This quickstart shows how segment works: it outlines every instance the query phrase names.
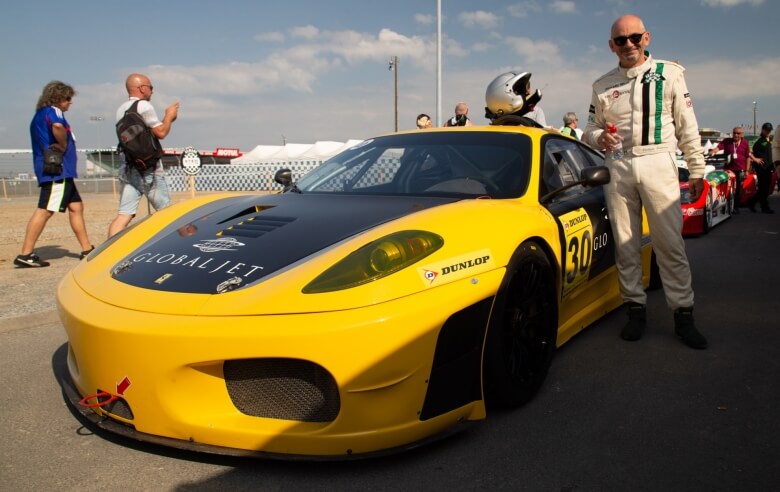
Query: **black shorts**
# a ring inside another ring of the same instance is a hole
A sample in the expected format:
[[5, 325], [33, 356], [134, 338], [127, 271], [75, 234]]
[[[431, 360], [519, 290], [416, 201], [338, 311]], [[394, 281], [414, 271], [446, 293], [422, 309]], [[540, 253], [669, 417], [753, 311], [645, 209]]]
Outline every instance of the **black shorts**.
[[66, 178], [66, 179], [54, 182], [45, 182], [40, 185], [40, 193], [38, 207], [39, 208], [55, 212], [65, 212], [69, 204], [83, 201], [72, 178]]

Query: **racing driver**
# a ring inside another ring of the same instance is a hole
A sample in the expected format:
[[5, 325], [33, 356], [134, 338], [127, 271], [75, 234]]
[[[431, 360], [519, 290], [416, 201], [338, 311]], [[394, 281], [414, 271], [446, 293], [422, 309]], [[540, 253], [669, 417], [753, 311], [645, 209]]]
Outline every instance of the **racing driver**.
[[[693, 200], [702, 193], [705, 163], [692, 102], [683, 76], [684, 68], [677, 63], [654, 59], [646, 49], [652, 38], [639, 17], [625, 14], [613, 23], [608, 44], [619, 60], [619, 65], [594, 82], [588, 122], [582, 139], [593, 147], [608, 150], [606, 164], [610, 168], [611, 180], [604, 188], [615, 241], [616, 260], [622, 297], [628, 311], [628, 321], [621, 333], [623, 339], [633, 341], [641, 339], [646, 325], [646, 297], [642, 283], [641, 249], [642, 239], [642, 207], [646, 211], [667, 304], [674, 312], [675, 334], [689, 347], [703, 349], [707, 347], [707, 339], [695, 328], [693, 316], [694, 296], [691, 283], [691, 273], [681, 232], [680, 194], [675, 153], [678, 147], [682, 151], [690, 172], [689, 189]], [[618, 140], [622, 141], [623, 153], [617, 157], [612, 153]], [[617, 126], [617, 134], [612, 134], [606, 130], [611, 125]]]

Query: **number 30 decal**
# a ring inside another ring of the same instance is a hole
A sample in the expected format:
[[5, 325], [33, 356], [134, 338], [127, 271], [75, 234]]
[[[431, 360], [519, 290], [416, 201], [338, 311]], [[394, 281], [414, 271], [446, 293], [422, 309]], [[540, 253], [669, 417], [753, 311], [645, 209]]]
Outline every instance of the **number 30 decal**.
[[590, 218], [584, 209], [581, 208], [563, 215], [558, 218], [562, 225], [564, 233], [565, 247], [563, 258], [565, 268], [564, 272], [563, 295], [565, 296], [588, 278], [593, 252], [593, 230]]

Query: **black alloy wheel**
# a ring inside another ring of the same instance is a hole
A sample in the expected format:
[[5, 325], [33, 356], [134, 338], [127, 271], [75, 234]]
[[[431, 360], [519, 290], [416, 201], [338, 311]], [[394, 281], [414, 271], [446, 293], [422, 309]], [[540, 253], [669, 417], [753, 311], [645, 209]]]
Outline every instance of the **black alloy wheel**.
[[542, 384], [547, 374], [555, 347], [557, 332], [557, 299], [554, 272], [549, 260], [542, 248], [534, 242], [526, 242], [520, 246], [513, 256], [495, 303], [487, 336], [483, 361], [485, 397], [488, 405], [509, 408], [518, 407], [531, 400]]

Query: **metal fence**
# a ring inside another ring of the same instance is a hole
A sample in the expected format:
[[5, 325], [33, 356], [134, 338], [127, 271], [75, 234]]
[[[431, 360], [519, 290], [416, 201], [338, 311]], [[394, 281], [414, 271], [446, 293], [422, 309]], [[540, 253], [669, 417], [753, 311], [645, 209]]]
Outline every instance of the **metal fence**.
[[[321, 163], [320, 159], [298, 159], [294, 158], [246, 164], [220, 164], [204, 162], [196, 176], [186, 174], [180, 164], [178, 156], [163, 156], [163, 163], [166, 169], [166, 181], [171, 192], [204, 191], [210, 192], [229, 191], [278, 191], [282, 187], [273, 181], [274, 173], [281, 168], [290, 168], [294, 179], [298, 179]], [[116, 177], [120, 163], [118, 155], [110, 149], [79, 152], [78, 173], [83, 177], [75, 180], [80, 193], [117, 193], [121, 188], [121, 184]], [[38, 185], [32, 170], [30, 153], [21, 151], [17, 154], [0, 154], [0, 168], [8, 177], [0, 178], [3, 198], [38, 196]]]
[[[198, 191], [264, 191], [264, 192], [281, 190], [281, 186], [274, 182], [273, 178], [276, 171], [282, 167], [291, 168], [294, 179], [298, 179], [318, 165], [320, 161], [300, 161], [300, 162], [268, 163], [229, 166], [223, 165], [204, 165], [196, 176], [191, 176], [185, 173], [180, 166], [167, 169], [165, 178], [169, 188], [173, 192]], [[115, 176], [99, 176], [75, 179], [79, 193], [118, 193], [122, 185]], [[37, 196], [39, 192], [36, 179], [22, 179], [18, 178], [0, 178], [3, 198], [7, 198]]]
[[[39, 193], [37, 180], [30, 179], [2, 178], [2, 195], [4, 199], [11, 199], [18, 197], [37, 196]], [[112, 177], [105, 177], [103, 178], [80, 178], [76, 180], [77, 187], [80, 193], [116, 193], [120, 186], [117, 180]]]

